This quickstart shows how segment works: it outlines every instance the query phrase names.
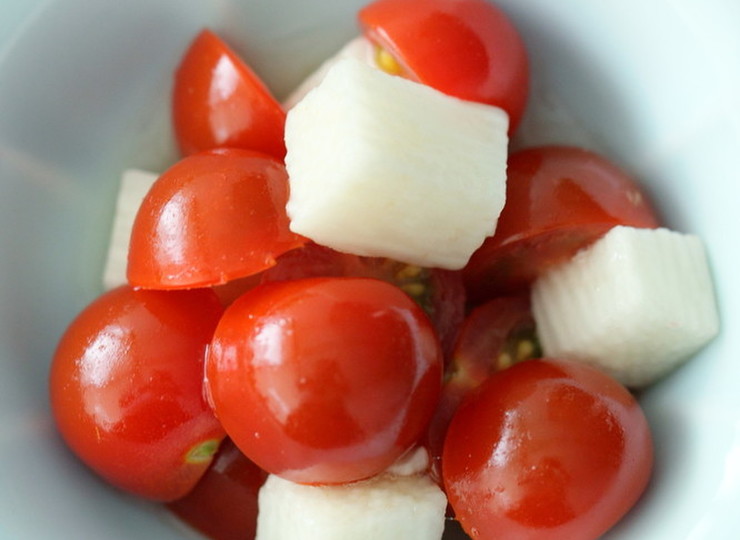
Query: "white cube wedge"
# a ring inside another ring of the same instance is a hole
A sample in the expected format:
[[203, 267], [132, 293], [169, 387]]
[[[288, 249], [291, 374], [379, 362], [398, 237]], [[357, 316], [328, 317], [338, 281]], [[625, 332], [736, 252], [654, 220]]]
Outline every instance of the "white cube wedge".
[[385, 474], [369, 480], [341, 486], [316, 486], [296, 484], [273, 475], [269, 476], [259, 493], [259, 509], [256, 540], [440, 540], [443, 534], [447, 501], [443, 492], [427, 475], [395, 476]]
[[576, 359], [603, 369], [627, 386], [635, 388], [644, 387], [668, 373], [711, 340], [719, 331], [719, 318], [711, 275], [703, 245], [699, 237], [661, 229], [640, 229], [619, 226], [613, 229], [597, 242], [580, 252], [570, 261], [547, 272], [534, 283], [532, 293], [532, 308], [543, 350], [546, 356]]
[[290, 197], [287, 208], [293, 231], [337, 250], [361, 255], [386, 257], [421, 266], [458, 269], [465, 265], [473, 251], [493, 232], [505, 201], [508, 115], [499, 108], [452, 98], [431, 88], [378, 70], [354, 59], [344, 59], [333, 65], [318, 87], [314, 88], [288, 113], [285, 132], [287, 150], [286, 163], [290, 181]]
[[126, 272], [129, 244], [132, 226], [142, 201], [159, 174], [137, 169], [127, 169], [122, 174], [116, 203], [116, 207], [103, 276], [103, 289], [108, 290], [127, 283]]

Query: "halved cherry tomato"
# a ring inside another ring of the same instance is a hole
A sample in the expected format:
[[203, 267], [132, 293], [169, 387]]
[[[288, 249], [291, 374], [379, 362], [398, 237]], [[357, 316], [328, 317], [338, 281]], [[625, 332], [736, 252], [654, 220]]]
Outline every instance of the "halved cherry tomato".
[[429, 316], [438, 333], [446, 358], [451, 353], [457, 333], [465, 315], [465, 292], [461, 272], [434, 268], [425, 268], [400, 262], [385, 258], [360, 256], [336, 251], [327, 247], [310, 242], [300, 248], [290, 251], [279, 258], [276, 265], [262, 273], [262, 282], [268, 282], [309, 277], [366, 277], [380, 279], [398, 286], [413, 298]]
[[660, 224], [646, 195], [629, 175], [607, 159], [589, 150], [563, 146], [546, 146], [514, 152], [508, 162], [506, 204], [499, 218], [494, 236], [488, 238], [472, 256], [463, 273], [470, 298], [475, 304], [498, 295], [524, 291], [538, 275], [552, 265], [568, 259], [578, 250], [590, 244], [616, 225], [653, 228]]
[[203, 395], [203, 366], [205, 350], [223, 310], [215, 294], [208, 290], [180, 291], [136, 291], [124, 286], [105, 293], [84, 309], [70, 325], [60, 340], [51, 365], [50, 386], [51, 407], [60, 433], [77, 456], [106, 480], [124, 490], [153, 500], [170, 501], [183, 496], [192, 489], [209, 464], [224, 433]]
[[193, 41], [180, 63], [175, 74], [173, 96], [173, 120], [176, 139], [182, 153], [188, 155], [220, 147], [236, 147], [264, 152], [280, 160], [285, 156], [284, 134], [285, 112], [253, 70], [213, 32], [204, 29]]
[[540, 356], [540, 349], [536, 339], [535, 326], [528, 296], [512, 296], [496, 298], [474, 309], [465, 319], [460, 329], [450, 361], [446, 367], [445, 378], [440, 401], [427, 431], [425, 443], [432, 456], [432, 475], [441, 482], [440, 462], [445, 435], [449, 424], [460, 403], [491, 375], [518, 362]]
[[421, 308], [398, 288], [380, 280], [361, 278], [313, 278], [264, 284], [249, 291], [228, 307], [215, 333], [206, 361], [206, 387], [217, 415], [233, 442], [251, 459], [266, 471], [300, 483], [327, 484], [349, 482], [369, 477], [387, 468], [420, 438], [433, 412], [441, 388], [442, 354], [435, 332]]
[[168, 504], [168, 508], [191, 526], [202, 532], [212, 540], [246, 540], [255, 538], [258, 509], [258, 493], [267, 476], [266, 472], [262, 470], [242, 454], [230, 440], [225, 439], [209, 468], [192, 491], [183, 498]]
[[493, 375], [467, 400], [459, 407], [450, 425], [445, 442], [442, 465], [445, 488], [457, 518], [471, 537], [483, 539], [514, 538], [534, 540], [592, 540], [599, 537], [632, 507], [647, 485], [653, 462], [652, 439], [646, 419], [636, 400], [625, 388], [605, 374], [589, 366], [560, 360], [541, 359], [524, 361]]
[[[510, 134], [516, 129], [526, 105], [529, 88], [529, 67], [527, 54], [523, 41], [516, 28], [502, 10], [486, 0], [376, 0], [359, 11], [359, 20], [367, 37], [398, 62], [398, 66], [388, 70], [411, 78], [452, 96], [497, 106], [506, 110], [510, 118]], [[381, 67], [389, 62], [380, 61]]]
[[305, 239], [291, 232], [285, 207], [288, 197], [288, 182], [287, 173], [282, 163], [264, 154], [240, 149], [217, 149], [184, 158], [159, 177], [143, 200], [132, 229], [127, 272], [128, 282], [135, 287], [161, 289], [189, 288], [215, 285], [257, 273], [273, 265], [277, 256], [304, 243]]

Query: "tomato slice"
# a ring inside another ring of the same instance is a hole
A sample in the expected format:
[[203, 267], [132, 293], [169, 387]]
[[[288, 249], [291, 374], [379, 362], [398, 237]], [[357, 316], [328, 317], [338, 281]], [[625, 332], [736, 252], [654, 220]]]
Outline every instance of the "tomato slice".
[[175, 500], [190, 491], [207, 468], [224, 434], [203, 395], [203, 366], [205, 350], [223, 310], [215, 294], [208, 290], [180, 291], [135, 291], [125, 286], [107, 292], [84, 309], [70, 325], [62, 337], [53, 357], [50, 374], [50, 399], [57, 427], [67, 444], [82, 461], [113, 485], [142, 497], [162, 501]]
[[459, 404], [491, 375], [516, 363], [540, 356], [540, 348], [536, 338], [535, 325], [528, 296], [512, 296], [496, 298], [472, 310], [461, 325], [450, 362], [446, 367], [444, 383], [440, 400], [427, 432], [425, 444], [432, 456], [432, 476], [441, 483], [441, 457], [445, 435], [450, 422]]
[[264, 83], [246, 63], [215, 34], [205, 29], [194, 40], [181, 60], [174, 77], [173, 101], [173, 122], [176, 139], [182, 153], [188, 155], [219, 147], [235, 147], [261, 151], [281, 160], [285, 157], [284, 135], [285, 113]]
[[398, 288], [380, 280], [363, 278], [309, 278], [264, 284], [248, 291], [228, 307], [216, 330], [206, 360], [206, 387], [216, 413], [233, 442], [252, 460], [266, 471], [300, 483], [323, 484], [345, 483], [369, 477], [386, 469], [420, 438], [431, 416], [439, 396], [442, 374], [442, 354], [435, 332], [421, 308]]
[[496, 296], [525, 291], [534, 279], [550, 266], [566, 260], [617, 225], [653, 228], [659, 226], [659, 221], [646, 195], [627, 173], [600, 155], [585, 149], [562, 146], [545, 146], [514, 152], [508, 160], [506, 204], [499, 218], [494, 236], [488, 238], [473, 255], [463, 272], [469, 298], [474, 304]]
[[178, 500], [168, 504], [168, 508], [181, 519], [213, 540], [242, 540], [255, 538], [258, 509], [258, 493], [268, 474], [258, 467], [242, 454], [236, 446], [227, 438], [223, 442], [207, 471], [190, 493]]
[[648, 423], [636, 400], [622, 385], [596, 369], [582, 364], [552, 359], [541, 359], [522, 362], [491, 376], [469, 399], [462, 403], [451, 422], [445, 442], [442, 462], [444, 483], [449, 500], [464, 529], [475, 538], [507, 538], [588, 540], [598, 538], [632, 507], [646, 487], [652, 470], [653, 448]]
[[465, 315], [465, 292], [461, 272], [432, 268], [425, 268], [396, 261], [386, 258], [361, 256], [339, 252], [309, 241], [301, 248], [290, 251], [279, 258], [277, 264], [264, 272], [262, 276], [262, 283], [309, 277], [365, 277], [379, 279], [398, 286], [418, 303], [429, 316], [439, 335], [446, 357], [450, 356], [457, 333]]
[[510, 118], [510, 134], [516, 129], [526, 105], [529, 88], [529, 66], [527, 53], [522, 39], [514, 25], [500, 8], [485, 0], [376, 0], [359, 11], [359, 20], [367, 37], [382, 48], [379, 66], [389, 65], [383, 53], [391, 54], [398, 63], [388, 70], [408, 77], [455, 97], [497, 106], [506, 110]]
[[277, 256], [304, 243], [305, 239], [291, 232], [285, 207], [288, 197], [288, 178], [283, 164], [275, 159], [259, 153], [240, 149], [218, 149], [186, 157], [167, 170], [154, 184], [142, 203], [132, 229], [127, 272], [128, 281], [134, 288], [169, 289], [211, 286], [254, 274], [274, 265]]

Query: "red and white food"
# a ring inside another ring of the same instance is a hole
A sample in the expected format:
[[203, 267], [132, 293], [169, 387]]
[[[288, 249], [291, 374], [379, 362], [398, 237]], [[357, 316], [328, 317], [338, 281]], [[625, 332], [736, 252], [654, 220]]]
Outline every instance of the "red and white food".
[[652, 476], [653, 454], [650, 427], [632, 390], [665, 377], [718, 334], [719, 322], [707, 256], [698, 237], [666, 230], [638, 181], [606, 157], [589, 149], [555, 145], [510, 151], [508, 142], [519, 126], [528, 99], [529, 63], [522, 39], [504, 12], [485, 0], [374, 0], [357, 13], [361, 34], [323, 64], [282, 105], [252, 69], [210, 29], [196, 36], [173, 74], [173, 127], [182, 158], [161, 173], [123, 172], [101, 297], [79, 314], [61, 338], [50, 369], [51, 406], [61, 435], [79, 458], [115, 487], [164, 504], [211, 539], [440, 539], [453, 519], [473, 538], [595, 539], [612, 527], [639, 499]]

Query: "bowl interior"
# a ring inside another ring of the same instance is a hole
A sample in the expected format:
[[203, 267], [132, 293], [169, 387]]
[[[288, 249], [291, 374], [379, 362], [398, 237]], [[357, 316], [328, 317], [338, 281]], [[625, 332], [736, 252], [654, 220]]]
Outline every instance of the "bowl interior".
[[[142, 0], [91, 2], [83, 0], [6, 1], [0, 27], [0, 363], [4, 370], [0, 382], [0, 457], [6, 465], [0, 479], [0, 536], [12, 538], [181, 538], [187, 534], [160, 507], [137, 501], [106, 487], [70, 455], [57, 437], [47, 409], [47, 368], [57, 339], [74, 315], [98, 293], [118, 178], [129, 166], [161, 171], [176, 159], [169, 124], [169, 95], [172, 71], [189, 41], [204, 26], [214, 29], [239, 51], [281, 98], [323, 59], [356, 34], [355, 12], [363, 0], [330, 0], [318, 4], [287, 0], [269, 2], [185, 0]], [[499, 0], [522, 30], [532, 58], [533, 97], [515, 146], [552, 142], [578, 143], [605, 152], [642, 180], [671, 228], [700, 235], [705, 241], [715, 276], [724, 332], [697, 358], [640, 397], [656, 432], [656, 477], [640, 504], [607, 537], [664, 539], [740, 537], [735, 508], [740, 498], [740, 395], [734, 388], [740, 370], [731, 353], [740, 349], [740, 338], [726, 329], [739, 326], [740, 287], [731, 274], [740, 264], [732, 233], [740, 232], [735, 208], [740, 193], [735, 156], [740, 145], [739, 4], [721, 1], [661, 0], [641, 3], [570, 1], [567, 6], [546, 0]]]

